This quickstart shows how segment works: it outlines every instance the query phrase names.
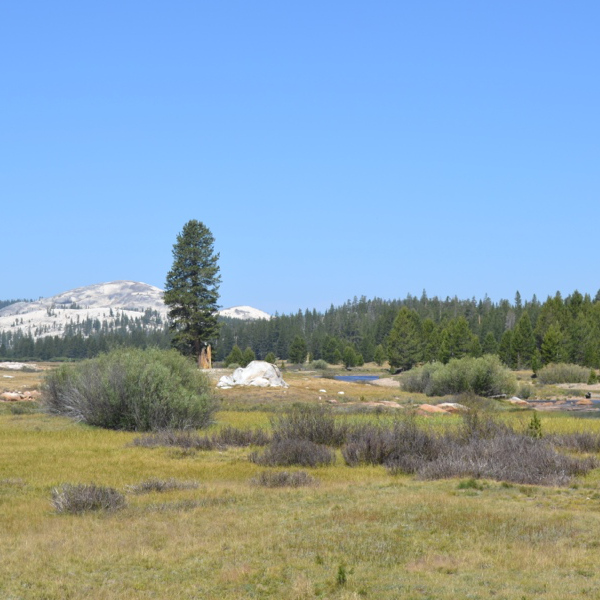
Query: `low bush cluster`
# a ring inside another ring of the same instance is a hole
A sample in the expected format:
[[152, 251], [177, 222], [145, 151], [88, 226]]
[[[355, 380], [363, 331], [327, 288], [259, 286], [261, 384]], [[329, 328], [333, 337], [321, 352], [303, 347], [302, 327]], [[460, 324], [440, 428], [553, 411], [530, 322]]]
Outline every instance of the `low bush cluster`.
[[310, 368], [316, 370], [326, 371], [328, 368], [328, 363], [322, 359], [318, 359], [313, 361], [310, 363]]
[[386, 466], [390, 473], [414, 474], [423, 479], [435, 479], [459, 477], [492, 479], [523, 484], [550, 485], [567, 485], [573, 476], [585, 473], [599, 465], [595, 458], [575, 458], [559, 453], [550, 439], [533, 436], [527, 431], [518, 432], [486, 415], [474, 411], [464, 414], [462, 426], [455, 431], [438, 434], [418, 427], [412, 419], [396, 423], [392, 428], [364, 427], [356, 429], [349, 434], [347, 443], [342, 449], [342, 454], [347, 464], [353, 466], [360, 464], [380, 464]]
[[568, 434], [555, 434], [547, 436], [547, 440], [557, 447], [566, 449], [572, 451], [588, 453], [593, 453], [600, 452], [600, 433], [586, 432], [575, 432]]
[[64, 484], [60, 487], [52, 490], [52, 503], [55, 509], [59, 513], [68, 513], [77, 514], [89, 511], [112, 511], [120, 509], [125, 506], [125, 497], [115, 489], [110, 487], [105, 487], [92, 484], [87, 485], [83, 484], [76, 485], [70, 484]]
[[590, 373], [589, 369], [575, 364], [561, 363], [550, 363], [537, 372], [537, 378], [540, 383], [545, 384], [574, 383], [587, 383]]
[[[438, 455], [438, 439], [418, 427], [414, 419], [409, 418], [404, 420], [396, 422], [392, 428], [386, 428], [369, 425], [358, 427], [349, 433], [347, 442], [342, 449], [342, 454], [346, 463], [352, 467], [362, 463], [374, 465], [402, 461], [409, 457], [411, 464], [415, 460], [430, 460]], [[406, 463], [407, 472], [413, 472]]]
[[192, 362], [173, 350], [121, 348], [74, 365], [65, 365], [48, 373], [45, 380], [42, 398], [45, 407], [51, 413], [69, 417], [88, 424], [113, 429], [135, 431], [151, 431], [168, 428], [179, 429], [204, 427], [211, 422], [215, 406], [209, 380]]
[[314, 467], [331, 465], [335, 463], [335, 452], [326, 446], [304, 439], [285, 438], [283, 439], [275, 439], [262, 453], [254, 452], [249, 455], [249, 460], [257, 464], [265, 466], [289, 466], [296, 465], [306, 467]]
[[313, 477], [304, 471], [279, 471], [275, 472], [269, 471], [263, 471], [255, 478], [251, 482], [255, 485], [271, 488], [284, 487], [296, 487], [318, 485], [318, 480]]
[[175, 447], [192, 450], [210, 450], [214, 449], [214, 444], [211, 438], [207, 436], [199, 436], [196, 432], [189, 430], [163, 430], [153, 433], [144, 435], [134, 439], [132, 444], [136, 446], [147, 447]]
[[447, 364], [437, 363], [428, 363], [419, 368], [411, 370], [403, 377], [402, 382], [403, 390], [411, 392], [424, 393], [428, 396], [441, 396], [468, 392], [487, 397], [501, 395], [512, 395], [516, 389], [516, 379], [514, 374], [504, 366], [498, 357], [494, 355], [486, 355], [479, 358], [468, 357], [459, 359], [452, 359]]
[[176, 490], [196, 489], [199, 487], [199, 483], [195, 481], [180, 481], [172, 478], [164, 480], [156, 479], [147, 480], [135, 485], [129, 486], [126, 491], [135, 494], [142, 494], [156, 492], [166, 492]]
[[348, 429], [345, 425], [336, 423], [335, 417], [329, 409], [321, 405], [296, 405], [290, 410], [271, 419], [274, 442], [286, 439], [298, 439], [310, 441], [316, 444], [335, 446], [340, 446], [344, 443]]

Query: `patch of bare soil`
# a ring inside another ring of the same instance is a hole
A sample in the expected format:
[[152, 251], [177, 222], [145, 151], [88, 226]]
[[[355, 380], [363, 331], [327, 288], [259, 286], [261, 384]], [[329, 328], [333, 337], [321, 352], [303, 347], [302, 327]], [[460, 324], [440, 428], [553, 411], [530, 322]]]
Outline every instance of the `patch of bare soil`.
[[374, 380], [367, 382], [372, 385], [389, 388], [400, 388], [400, 381], [390, 377], [388, 378], [382, 378]]

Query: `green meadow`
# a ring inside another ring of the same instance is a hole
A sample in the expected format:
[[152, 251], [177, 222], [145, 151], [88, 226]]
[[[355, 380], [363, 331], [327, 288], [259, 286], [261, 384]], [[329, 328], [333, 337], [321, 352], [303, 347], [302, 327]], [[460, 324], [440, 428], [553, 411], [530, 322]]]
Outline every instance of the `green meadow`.
[[[409, 475], [390, 475], [383, 466], [347, 467], [338, 448], [334, 466], [305, 469], [318, 483], [304, 487], [266, 488], [252, 481], [262, 472], [283, 470], [258, 466], [247, 459], [253, 448], [223, 448], [206, 451], [167, 447], [150, 448], [132, 445], [138, 434], [93, 428], [39, 412], [32, 403], [23, 408], [5, 402], [0, 407], [0, 597], [4, 599], [233, 599], [251, 598], [414, 599], [529, 599], [600, 598], [597, 558], [600, 547], [600, 469], [573, 480], [568, 487], [530, 486], [489, 480], [455, 479], [424, 481]], [[226, 426], [270, 428], [270, 418], [292, 402], [318, 402], [319, 388], [351, 399], [333, 407], [340, 419], [371, 422], [394, 419], [391, 412], [356, 409], [363, 402], [385, 397], [411, 403], [403, 392], [349, 383], [338, 383], [301, 374], [286, 374], [290, 388], [283, 390], [224, 390], [211, 434]], [[66, 483], [107, 485], [125, 494], [126, 508], [112, 512], [57, 513], [52, 503], [52, 491]], [[580, 431], [600, 432], [600, 421], [566, 413], [540, 414], [544, 434]], [[132, 487], [151, 480], [195, 481], [198, 486], [136, 494]], [[460, 416], [420, 417], [423, 426], [441, 430], [458, 426]], [[506, 410], [500, 414], [505, 421], [525, 427], [532, 412]]]

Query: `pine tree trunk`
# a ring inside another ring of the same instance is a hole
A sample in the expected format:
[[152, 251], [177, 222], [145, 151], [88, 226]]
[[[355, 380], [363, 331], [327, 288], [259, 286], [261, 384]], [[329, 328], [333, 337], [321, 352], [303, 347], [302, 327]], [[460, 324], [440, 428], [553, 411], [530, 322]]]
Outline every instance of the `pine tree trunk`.
[[202, 347], [198, 359], [198, 367], [201, 369], [211, 369], [212, 367], [211, 347], [209, 343], [208, 345]]

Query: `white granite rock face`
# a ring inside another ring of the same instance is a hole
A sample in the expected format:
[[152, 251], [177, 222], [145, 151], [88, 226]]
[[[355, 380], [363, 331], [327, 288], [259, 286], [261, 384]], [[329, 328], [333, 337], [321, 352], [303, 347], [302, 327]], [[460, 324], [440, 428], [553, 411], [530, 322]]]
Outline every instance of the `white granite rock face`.
[[283, 380], [280, 370], [274, 365], [265, 361], [253, 361], [244, 368], [242, 367], [236, 369], [231, 376], [222, 376], [217, 385], [218, 388], [226, 389], [239, 385], [246, 386], [269, 387], [288, 387], [288, 384]]

